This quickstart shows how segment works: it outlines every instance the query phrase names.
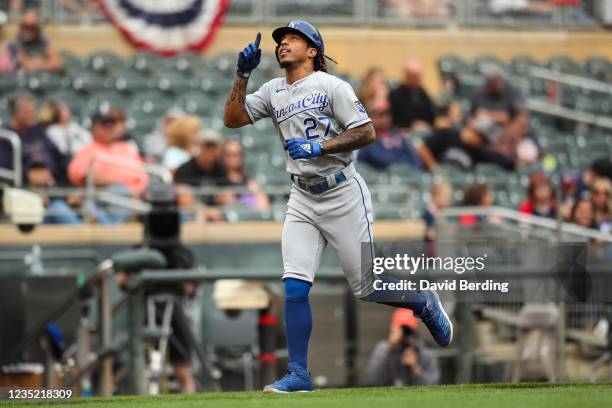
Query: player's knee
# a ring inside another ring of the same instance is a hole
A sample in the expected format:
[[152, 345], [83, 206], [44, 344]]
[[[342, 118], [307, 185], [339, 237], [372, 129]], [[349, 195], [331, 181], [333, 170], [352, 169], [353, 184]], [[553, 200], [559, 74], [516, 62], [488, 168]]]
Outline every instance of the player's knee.
[[302, 300], [308, 298], [309, 291], [312, 285], [310, 282], [305, 281], [292, 278], [288, 278], [284, 280], [285, 295], [286, 299], [291, 300]]

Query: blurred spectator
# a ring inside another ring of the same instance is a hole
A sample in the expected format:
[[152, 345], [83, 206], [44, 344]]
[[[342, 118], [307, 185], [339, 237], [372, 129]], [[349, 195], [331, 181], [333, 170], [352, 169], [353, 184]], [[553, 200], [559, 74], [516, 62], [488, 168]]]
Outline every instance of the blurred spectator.
[[[46, 212], [43, 222], [45, 224], [80, 224], [81, 221], [69, 204], [61, 197], [52, 197], [44, 192], [39, 192], [42, 197]], [[26, 174], [28, 187], [33, 190], [55, 187], [55, 181], [50, 169], [41, 156], [40, 160], [37, 160], [30, 164]], [[75, 203], [79, 201], [75, 195], [68, 197], [69, 201], [75, 201]]]
[[608, 158], [600, 158], [602, 159], [595, 160], [587, 170], [580, 174], [576, 181], [576, 197], [580, 197], [585, 193], [590, 191], [593, 182], [597, 177], [606, 178], [612, 181], [612, 161]]
[[[192, 158], [177, 169], [174, 175], [174, 182], [180, 186], [179, 204], [181, 209], [185, 211], [193, 208], [194, 194], [187, 186], [194, 187], [212, 187], [221, 185], [225, 177], [225, 172], [220, 161], [220, 146], [221, 140], [218, 134], [212, 130], [203, 130], [198, 134], [199, 144], [199, 148], [197, 153]], [[210, 195], [202, 198], [202, 207], [198, 208], [197, 215], [198, 220], [203, 221], [220, 221], [224, 218], [221, 211], [213, 207], [218, 204], [215, 195]]]
[[413, 145], [410, 143], [409, 134], [402, 135], [392, 124], [390, 105], [387, 100], [380, 100], [370, 107], [370, 115], [377, 137], [375, 142], [360, 149], [358, 153], [358, 159], [377, 169], [385, 169], [392, 164], [399, 163], [405, 163], [419, 170], [422, 168], [420, 160]]
[[420, 63], [414, 60], [408, 60], [404, 66], [404, 76], [402, 84], [391, 92], [389, 96], [392, 111], [393, 123], [396, 127], [407, 130], [415, 127], [419, 128], [426, 127], [433, 125], [435, 114], [433, 103], [423, 87], [421, 81], [422, 67]]
[[417, 151], [423, 163], [427, 169], [432, 170], [439, 163], [446, 163], [454, 165], [464, 170], [471, 170], [477, 163], [486, 162], [494, 163], [508, 170], [514, 168], [514, 162], [512, 158], [501, 155], [491, 150], [489, 140], [491, 133], [495, 128], [493, 123], [487, 115], [473, 115], [468, 119], [465, 127], [460, 130], [449, 128], [435, 129], [431, 135], [424, 139], [424, 143], [417, 147]]
[[357, 95], [359, 99], [368, 110], [375, 104], [381, 100], [387, 100], [389, 95], [389, 89], [386, 78], [382, 69], [382, 68], [376, 66], [369, 69], [362, 81], [359, 89]]
[[262, 192], [257, 182], [245, 173], [244, 164], [243, 149], [241, 143], [237, 140], [225, 140], [222, 146], [221, 158], [225, 173], [225, 180], [221, 183], [225, 186], [240, 187], [248, 187], [249, 193], [224, 193], [219, 196], [217, 200], [220, 205], [225, 205], [236, 201], [246, 205], [254, 209], [263, 210], [269, 209], [269, 200], [266, 194]]
[[180, 166], [190, 160], [192, 153], [197, 146], [198, 142], [197, 138], [201, 127], [201, 121], [196, 115], [188, 115], [172, 121], [167, 130], [167, 146], [164, 153], [162, 161], [163, 166], [174, 172]]
[[529, 125], [529, 118], [527, 114], [516, 116], [516, 119], [507, 125], [502, 131], [497, 140], [494, 136], [490, 139], [491, 146], [491, 150], [505, 157], [513, 158], [516, 167], [536, 164], [540, 155], [540, 148], [534, 135], [531, 131]]
[[[69, 179], [74, 185], [81, 186], [85, 185], [87, 175], [91, 167], [93, 174], [94, 184], [99, 187], [106, 187], [117, 185], [127, 187], [132, 194], [136, 196], [143, 192], [148, 184], [148, 177], [142, 166], [142, 160], [136, 149], [127, 142], [118, 139], [119, 135], [116, 130], [118, 122], [109, 110], [97, 112], [92, 119], [92, 129], [93, 141], [78, 151], [69, 165], [68, 171]], [[98, 160], [92, 165], [93, 160]]]
[[565, 175], [561, 177], [562, 198], [561, 205], [559, 206], [563, 220], [568, 221], [570, 217], [571, 210], [575, 201], [576, 193], [576, 179], [571, 176]]
[[58, 148], [64, 155], [71, 156], [73, 155], [84, 146], [92, 142], [92, 134], [77, 122], [72, 120], [72, 115], [69, 107], [61, 101], [49, 101], [44, 104], [39, 111], [39, 122], [46, 127], [46, 135]]
[[140, 139], [132, 135], [128, 130], [126, 120], [126, 116], [121, 108], [111, 106], [107, 108], [103, 107], [100, 109], [104, 110], [108, 110], [110, 116], [114, 118], [116, 121], [115, 131], [116, 135], [116, 140], [120, 140], [126, 142], [131, 145], [136, 149], [140, 156], [143, 156], [143, 149], [139, 141]]
[[430, 191], [431, 193], [431, 198], [423, 211], [421, 218], [424, 222], [426, 227], [425, 234], [425, 242], [434, 242], [436, 239], [436, 232], [435, 227], [436, 219], [442, 210], [449, 207], [452, 203], [453, 195], [453, 190], [451, 185], [446, 182], [438, 182], [433, 184]]
[[10, 45], [10, 49], [17, 64], [17, 70], [27, 73], [35, 71], [59, 71], [62, 67], [61, 57], [58, 51], [52, 46], [47, 38], [43, 34], [38, 12], [31, 10], [23, 14], [20, 21], [18, 33], [16, 41]]
[[392, 12], [386, 12], [389, 14], [403, 18], [425, 17], [430, 18], [448, 18], [451, 14], [451, 4], [450, 0], [385, 0], [386, 6], [392, 8]]
[[577, 199], [572, 208], [570, 216], [570, 222], [579, 226], [586, 228], [594, 228], [595, 226], [594, 211], [593, 204], [588, 194], [582, 194], [584, 195]]
[[414, 316], [412, 311], [407, 309], [397, 309], [392, 315], [388, 339], [378, 342], [370, 355], [366, 372], [366, 386], [396, 386], [429, 385], [439, 384], [440, 379], [440, 371], [439, 362], [432, 352], [426, 347], [417, 332], [418, 321]]
[[[9, 123], [8, 129], [13, 131], [21, 138], [22, 160], [24, 170], [28, 168], [32, 163], [34, 159], [38, 160], [42, 157], [49, 168], [55, 180], [58, 184], [64, 183], [66, 179], [66, 173], [67, 157], [63, 155], [57, 147], [47, 138], [44, 128], [37, 123], [36, 112], [36, 105], [33, 96], [26, 94], [19, 94], [10, 98], [8, 106], [11, 117]], [[0, 167], [9, 168], [13, 168], [13, 153], [9, 143], [1, 139], [0, 144]]]
[[437, 113], [434, 124], [434, 128], [441, 129], [449, 128], [459, 130], [463, 125], [463, 109], [460, 102], [456, 100], [449, 100], [443, 101], [437, 108]]
[[527, 198], [520, 206], [520, 212], [547, 218], [556, 218], [557, 212], [557, 207], [555, 202], [554, 193], [549, 177], [542, 172], [534, 172], [531, 176], [527, 194]]
[[612, 232], [612, 182], [606, 178], [596, 178], [592, 184], [591, 194], [594, 211], [594, 219], [596, 228], [602, 232], [608, 233]]
[[494, 64], [490, 64], [483, 67], [482, 72], [484, 79], [484, 83], [482, 89], [478, 90], [471, 99], [472, 111], [482, 113], [488, 115], [499, 128], [500, 132], [504, 127], [508, 125], [518, 116], [524, 113], [524, 106], [525, 102], [520, 92], [508, 84], [506, 78], [506, 74], [502, 68]]
[[[461, 206], [468, 207], [489, 207], [493, 205], [494, 200], [492, 188], [488, 183], [475, 183], [465, 187], [464, 194]], [[459, 223], [464, 225], [473, 226], [478, 224], [485, 220], [485, 217], [477, 216], [473, 214], [464, 214], [459, 217]]]
[[189, 161], [178, 167], [174, 176], [174, 182], [178, 184], [184, 184], [196, 187], [201, 186], [214, 186], [219, 185], [225, 176], [225, 172], [220, 162], [220, 146], [221, 140], [218, 134], [212, 130], [202, 130], [198, 135], [199, 148], [197, 152]]
[[13, 73], [15, 69], [15, 65], [12, 54], [9, 48], [8, 44], [5, 40], [5, 33], [4, 28], [8, 20], [7, 15], [2, 11], [0, 11], [0, 74], [8, 74]]
[[151, 133], [145, 136], [144, 141], [144, 152], [148, 160], [152, 162], [161, 162], [166, 145], [168, 128], [173, 121], [181, 117], [185, 116], [185, 112], [178, 108], [174, 107], [166, 111], [165, 115], [158, 120], [155, 130]]

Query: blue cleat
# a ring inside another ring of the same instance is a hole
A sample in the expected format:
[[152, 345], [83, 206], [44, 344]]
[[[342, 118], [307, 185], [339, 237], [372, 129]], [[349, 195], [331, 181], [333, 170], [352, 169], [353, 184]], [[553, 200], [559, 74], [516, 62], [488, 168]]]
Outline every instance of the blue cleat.
[[421, 315], [414, 314], [416, 317], [420, 318], [429, 330], [432, 336], [438, 345], [442, 347], [446, 347], [451, 343], [453, 335], [453, 326], [448, 316], [444, 310], [436, 292], [429, 290], [419, 292], [426, 298], [426, 304], [422, 311]]
[[313, 392], [313, 387], [311, 377], [309, 373], [297, 363], [293, 362], [288, 364], [287, 374], [272, 384], [264, 386], [263, 393], [278, 393], [301, 392]]

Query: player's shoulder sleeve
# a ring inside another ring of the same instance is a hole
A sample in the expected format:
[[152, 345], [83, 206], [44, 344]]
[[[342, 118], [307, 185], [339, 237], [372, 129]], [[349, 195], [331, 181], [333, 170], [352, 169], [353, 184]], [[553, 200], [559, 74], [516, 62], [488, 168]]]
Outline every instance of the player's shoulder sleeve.
[[274, 83], [278, 79], [273, 79], [263, 84], [256, 92], [255, 92], [246, 96], [245, 108], [250, 118], [253, 123], [263, 118], [269, 117], [272, 111], [271, 104], [271, 94], [270, 90], [274, 87]]
[[326, 80], [328, 89], [328, 93], [330, 97], [330, 103], [333, 114], [339, 124], [345, 129], [351, 129], [367, 123], [371, 121], [364, 106], [359, 100], [350, 84], [336, 77], [327, 74]]

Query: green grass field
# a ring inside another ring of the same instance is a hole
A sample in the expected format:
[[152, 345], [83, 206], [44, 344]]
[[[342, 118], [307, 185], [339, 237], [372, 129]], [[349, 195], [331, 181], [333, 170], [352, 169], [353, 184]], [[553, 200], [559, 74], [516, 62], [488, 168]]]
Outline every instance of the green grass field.
[[[307, 394], [277, 395], [265, 395], [260, 392], [242, 392], [201, 394], [185, 396], [177, 395], [167, 395], [156, 397], [127, 397], [76, 399], [54, 403], [44, 402], [44, 406], [78, 408], [76, 407], [125, 408], [156, 407], [181, 408], [224, 407], [288, 407], [379, 408], [402, 407], [406, 408], [473, 407], [512, 408], [549, 408], [612, 407], [612, 384], [560, 384], [556, 385], [538, 384], [498, 385], [464, 385], [400, 388], [376, 388], [326, 389]], [[19, 406], [36, 403], [2, 401], [0, 405]]]

